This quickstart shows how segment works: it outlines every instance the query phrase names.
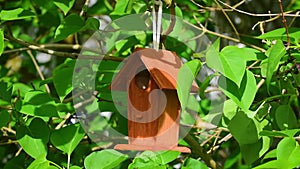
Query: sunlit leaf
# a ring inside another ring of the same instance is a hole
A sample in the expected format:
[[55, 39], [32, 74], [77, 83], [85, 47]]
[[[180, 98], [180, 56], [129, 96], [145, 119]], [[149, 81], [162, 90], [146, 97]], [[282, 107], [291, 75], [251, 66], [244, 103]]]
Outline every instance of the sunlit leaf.
[[54, 0], [54, 4], [61, 9], [64, 13], [64, 15], [66, 15], [72, 7], [74, 4], [75, 0]]
[[162, 164], [167, 164], [171, 162], [177, 158], [180, 154], [180, 152], [176, 151], [164, 150], [166, 151], [159, 151], [155, 153], [159, 156], [160, 156], [160, 157], [162, 160]]
[[247, 55], [248, 54], [244, 50], [237, 47], [232, 46], [224, 47], [220, 53], [218, 50], [219, 49], [215, 47], [218, 46], [218, 41], [208, 49], [206, 56], [206, 62], [209, 67], [215, 69], [220, 72], [225, 76], [232, 81], [238, 86], [240, 86], [244, 73], [246, 69], [246, 60], [245, 55]]
[[183, 163], [182, 169], [191, 169], [195, 168], [200, 169], [209, 169], [209, 167], [207, 167], [204, 163], [199, 160], [198, 160], [191, 158], [187, 158], [189, 159], [185, 160], [184, 165]]
[[2, 21], [6, 21], [17, 20], [24, 19], [28, 18], [35, 17], [35, 14], [32, 12], [31, 11], [20, 8], [16, 8], [18, 9], [6, 10], [1, 10], [0, 14], [0, 18]]
[[[287, 41], [286, 28], [280, 28], [272, 31], [270, 31], [259, 36], [257, 37], [260, 39], [277, 40], [282, 40]], [[290, 40], [291, 40], [291, 43], [298, 45], [300, 37], [300, 28], [293, 27], [289, 27], [291, 28], [288, 28]]]
[[[99, 152], [94, 152], [87, 156], [84, 161], [84, 165], [86, 169], [101, 169], [112, 168], [117, 167], [117, 166], [128, 158], [127, 155], [118, 152], [118, 151], [110, 149], [106, 149], [108, 150], [97, 151]], [[96, 161], [98, 162], [95, 162]]]
[[50, 168], [50, 162], [47, 160], [45, 155], [42, 155], [40, 156], [33, 161], [27, 169], [48, 169], [49, 166]]

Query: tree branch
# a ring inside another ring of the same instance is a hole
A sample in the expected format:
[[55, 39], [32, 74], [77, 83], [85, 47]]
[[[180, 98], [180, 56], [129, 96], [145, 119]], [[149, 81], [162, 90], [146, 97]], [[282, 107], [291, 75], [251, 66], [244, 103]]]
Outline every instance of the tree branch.
[[[121, 62], [125, 59], [123, 58], [110, 56], [102, 55], [95, 56], [91, 55], [81, 55], [78, 53], [72, 53], [57, 51], [50, 49], [45, 49], [46, 45], [37, 45], [33, 43], [24, 41], [20, 39], [18, 39], [6, 34], [5, 37], [9, 40], [19, 44], [29, 49], [56, 56], [65, 58], [78, 59], [83, 59], [102, 60], [109, 60], [119, 62]], [[76, 45], [73, 45], [73, 47], [75, 46], [76, 48]]]
[[202, 157], [201, 158], [207, 165], [213, 169], [221, 169], [222, 167], [218, 164], [214, 160], [204, 149], [205, 148], [201, 147], [199, 143], [189, 134], [183, 139], [192, 147], [192, 156], [194, 156], [196, 158]]

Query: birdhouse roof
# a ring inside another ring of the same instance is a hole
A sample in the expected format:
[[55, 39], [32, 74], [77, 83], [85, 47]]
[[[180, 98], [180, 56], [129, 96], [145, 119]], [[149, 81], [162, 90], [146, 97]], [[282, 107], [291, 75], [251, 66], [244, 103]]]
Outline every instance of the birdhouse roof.
[[[116, 90], [126, 91], [128, 87], [129, 81], [138, 73], [137, 69], [144, 66], [149, 72], [152, 77], [160, 89], [171, 89], [176, 90], [178, 75], [180, 67], [183, 65], [181, 59], [174, 53], [170, 51], [165, 50], [161, 50], [157, 51], [154, 49], [146, 48], [144, 49], [140, 49], [136, 51], [131, 55], [130, 55], [118, 74], [115, 77], [112, 82], [111, 89]], [[198, 92], [198, 87], [194, 80], [191, 89], [192, 92]]]

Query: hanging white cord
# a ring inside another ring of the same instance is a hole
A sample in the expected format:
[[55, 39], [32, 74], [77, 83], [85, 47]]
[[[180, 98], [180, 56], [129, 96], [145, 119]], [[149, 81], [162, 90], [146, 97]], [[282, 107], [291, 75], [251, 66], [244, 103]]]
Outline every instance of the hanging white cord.
[[[153, 3], [153, 9], [152, 13], [153, 21], [153, 48], [157, 50], [159, 49], [160, 40], [161, 28], [162, 12], [162, 8], [163, 4], [161, 0], [156, 1], [154, 0]], [[157, 16], [156, 18], [156, 14], [155, 7], [154, 9], [155, 4], [159, 5], [159, 7]]]

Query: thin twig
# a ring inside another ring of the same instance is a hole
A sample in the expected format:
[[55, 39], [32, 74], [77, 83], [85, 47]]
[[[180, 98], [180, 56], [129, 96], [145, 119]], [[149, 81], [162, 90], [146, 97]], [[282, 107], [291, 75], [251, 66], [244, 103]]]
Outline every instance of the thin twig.
[[[31, 50], [27, 50], [27, 52], [31, 59], [39, 75], [41, 79], [41, 80], [45, 80], [45, 78], [36, 60], [35, 59], [35, 58], [32, 53]], [[48, 85], [49, 84], [45, 84], [45, 86], [47, 93], [50, 93], [50, 89]]]
[[[246, 12], [242, 10], [237, 9], [229, 5], [224, 2], [223, 2], [220, 0], [218, 0], [220, 3], [234, 11], [247, 15], [257, 17], [271, 17], [281, 15], [280, 13], [272, 14], [258, 14], [247, 12]], [[289, 12], [285, 12], [285, 16], [290, 17], [300, 17], [299, 15], [295, 14], [289, 14], [293, 12], [294, 11], [287, 11]]]
[[79, 53], [75, 53], [63, 52], [42, 48], [46, 46], [44, 45], [42, 45], [40, 46], [33, 43], [24, 41], [20, 39], [15, 38], [9, 35], [6, 35], [6, 38], [12, 41], [28, 48], [32, 50], [35, 50], [40, 52], [45, 53], [56, 56], [60, 57], [76, 59], [83, 59], [102, 60], [109, 60], [118, 62], [122, 62], [124, 59], [125, 58], [116, 57], [105, 55], [92, 56], [86, 55], [80, 55]]
[[286, 21], [284, 12], [281, 0], [278, 0], [279, 6], [280, 6], [280, 10], [282, 15], [281, 14], [282, 18], [282, 21], [284, 25], [286, 31], [287, 43], [287, 49], [289, 49], [290, 45], [290, 38], [289, 33], [288, 26]]
[[[226, 39], [230, 40], [234, 42], [240, 43], [241, 41], [238, 39], [228, 36], [212, 31], [209, 30], [205, 27], [199, 22], [196, 23], [198, 23], [200, 27], [194, 26], [196, 25], [191, 24], [189, 25], [197, 29], [199, 29], [204, 33], [202, 33], [199, 35], [193, 38], [190, 39], [195, 39], [200, 37], [207, 33], [212, 35], [220, 37]], [[260, 47], [256, 46], [252, 44], [245, 43], [243, 42], [244, 44], [249, 46], [262, 52], [265, 52], [266, 50]]]
[[22, 48], [14, 49], [3, 51], [2, 55], [13, 53], [22, 52], [27, 50], [30, 48], [24, 47]]
[[259, 89], [260, 87], [261, 89], [261, 86], [265, 83], [265, 79], [261, 79], [257, 85], [256, 88], [257, 92]]
[[16, 135], [16, 131], [13, 130], [13, 129], [6, 127], [2, 127], [1, 129], [13, 134]]
[[86, 11], [86, 10], [88, 7], [90, 0], [86, 0], [84, 6], [83, 5], [82, 9], [80, 13], [80, 16], [83, 16]]
[[264, 33], [263, 24], [268, 23], [266, 22], [271, 22], [281, 17], [279, 16], [281, 15], [278, 15], [269, 19], [257, 22], [257, 23], [251, 28], [253, 31], [258, 24], [260, 26], [260, 30], [262, 34]]
[[[290, 23], [289, 26], [290, 27], [292, 27], [293, 24], [297, 18], [298, 17], [293, 17], [293, 18]], [[296, 15], [299, 16], [300, 12], [299, 10], [298, 12], [297, 10]]]
[[237, 8], [238, 7], [247, 1], [245, 0], [243, 0], [241, 1], [235, 5], [234, 4], [233, 8]]
[[67, 113], [65, 117], [63, 119], [55, 128], [55, 130], [57, 130], [61, 128], [62, 126], [63, 128], [63, 126], [66, 122], [71, 116], [71, 113]]
[[256, 61], [251, 64], [251, 65], [247, 67], [247, 71], [248, 70], [250, 69], [255, 67], [254, 66], [260, 62], [262, 60], [256, 60]]
[[[240, 38], [239, 33], [236, 28], [232, 21], [228, 15], [224, 10], [222, 7], [221, 10], [224, 15], [232, 28], [236, 35], [239, 40]], [[215, 0], [215, 2], [220, 8], [221, 6], [218, 2], [218, 0]]]

